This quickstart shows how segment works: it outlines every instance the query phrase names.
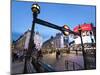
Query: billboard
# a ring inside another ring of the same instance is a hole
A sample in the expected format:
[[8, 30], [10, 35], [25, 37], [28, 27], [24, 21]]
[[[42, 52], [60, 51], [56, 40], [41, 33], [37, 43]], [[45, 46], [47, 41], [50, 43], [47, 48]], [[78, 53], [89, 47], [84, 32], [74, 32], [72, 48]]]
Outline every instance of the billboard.
[[[92, 29], [92, 25], [90, 24], [84, 24], [80, 25], [80, 26], [83, 32], [84, 31], [91, 31]], [[75, 31], [73, 32], [78, 32], [78, 30], [79, 26], [76, 26], [73, 30]]]

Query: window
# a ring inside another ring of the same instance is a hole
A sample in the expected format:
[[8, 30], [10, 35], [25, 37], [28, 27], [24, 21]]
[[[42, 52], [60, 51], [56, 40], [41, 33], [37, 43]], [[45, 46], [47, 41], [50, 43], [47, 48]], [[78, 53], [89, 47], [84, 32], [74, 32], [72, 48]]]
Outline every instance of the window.
[[90, 33], [89, 32], [88, 30], [86, 33], [86, 34], [88, 37]]
[[90, 35], [93, 35], [92, 31], [90, 31]]

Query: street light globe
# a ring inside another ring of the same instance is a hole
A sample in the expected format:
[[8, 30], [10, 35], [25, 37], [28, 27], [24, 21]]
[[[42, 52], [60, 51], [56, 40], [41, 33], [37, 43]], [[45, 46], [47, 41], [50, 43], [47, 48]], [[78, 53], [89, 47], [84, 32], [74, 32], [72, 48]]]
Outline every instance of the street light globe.
[[66, 25], [63, 26], [64, 28], [69, 30], [69, 27]]
[[37, 4], [33, 4], [31, 9], [33, 13], [35, 13], [39, 14], [40, 12], [40, 6]]
[[63, 31], [62, 31], [65, 36], [69, 35], [69, 30], [70, 30], [68, 26], [66, 25], [63, 26]]
[[64, 30], [64, 34], [65, 36], [69, 35], [69, 32], [65, 31]]

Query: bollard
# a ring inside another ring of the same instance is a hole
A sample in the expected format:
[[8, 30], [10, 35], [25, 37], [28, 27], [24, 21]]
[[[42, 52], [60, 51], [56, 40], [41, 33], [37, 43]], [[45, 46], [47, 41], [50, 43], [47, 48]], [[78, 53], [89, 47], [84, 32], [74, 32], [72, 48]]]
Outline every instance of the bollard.
[[68, 60], [65, 60], [65, 66], [68, 71]]
[[75, 70], [75, 63], [73, 61], [73, 70]]

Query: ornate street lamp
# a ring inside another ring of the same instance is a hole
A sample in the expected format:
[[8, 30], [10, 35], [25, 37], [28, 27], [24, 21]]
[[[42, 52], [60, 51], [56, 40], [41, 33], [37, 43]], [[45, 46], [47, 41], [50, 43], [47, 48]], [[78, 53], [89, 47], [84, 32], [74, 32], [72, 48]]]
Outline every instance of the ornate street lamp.
[[81, 41], [82, 51], [83, 55], [84, 67], [85, 70], [86, 68], [86, 60], [84, 48], [82, 37], [81, 31], [82, 33], [82, 29], [79, 24], [78, 32], [79, 30], [79, 34]]
[[29, 42], [28, 48], [25, 59], [24, 72], [25, 73], [27, 73], [27, 62], [31, 61], [30, 60], [31, 54], [32, 54], [32, 50], [35, 49], [34, 38], [33, 40], [34, 34], [34, 30], [37, 17], [40, 12], [40, 6], [37, 4], [33, 4], [31, 9], [33, 13], [33, 20], [32, 24], [30, 37]]
[[33, 4], [31, 9], [33, 13], [33, 20], [31, 29], [31, 33], [29, 43], [28, 50], [27, 54], [28, 53], [27, 55], [29, 55], [29, 59], [30, 58], [32, 51], [35, 47], [34, 41], [33, 36], [34, 38], [34, 30], [37, 17], [40, 12], [40, 6], [37, 4]]

